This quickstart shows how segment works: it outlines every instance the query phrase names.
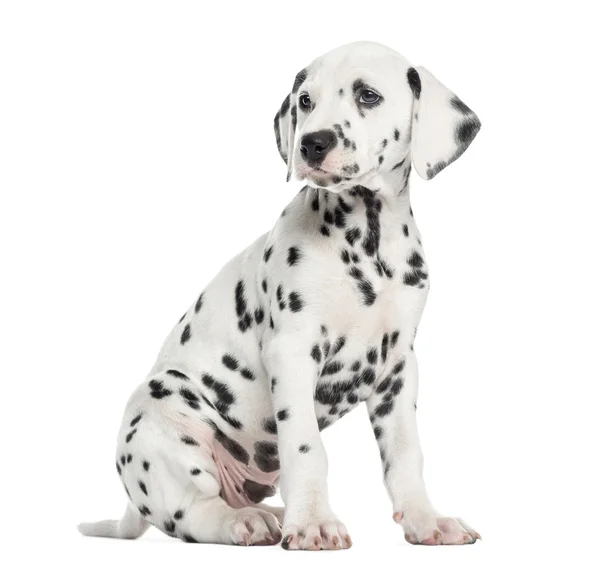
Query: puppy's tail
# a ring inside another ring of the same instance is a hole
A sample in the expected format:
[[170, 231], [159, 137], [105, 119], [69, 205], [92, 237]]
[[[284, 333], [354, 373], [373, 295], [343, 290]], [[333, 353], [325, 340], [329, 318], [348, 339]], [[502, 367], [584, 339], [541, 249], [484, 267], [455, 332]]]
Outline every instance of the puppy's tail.
[[126, 539], [134, 539], [139, 537], [146, 532], [149, 526], [149, 522], [142, 517], [138, 510], [128, 504], [125, 514], [121, 520], [107, 520], [91, 523], [82, 523], [77, 526], [80, 533], [86, 536], [115, 538]]

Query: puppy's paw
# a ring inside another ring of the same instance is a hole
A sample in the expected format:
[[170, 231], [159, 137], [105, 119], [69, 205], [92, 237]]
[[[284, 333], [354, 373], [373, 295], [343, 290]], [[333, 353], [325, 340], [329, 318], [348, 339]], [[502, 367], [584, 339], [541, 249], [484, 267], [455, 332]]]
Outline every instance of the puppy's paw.
[[433, 545], [462, 545], [475, 543], [476, 539], [481, 539], [481, 535], [460, 518], [438, 517], [434, 515], [414, 513], [410, 514], [405, 514], [401, 512], [395, 512], [393, 516], [394, 521], [402, 525], [405, 533], [405, 537], [406, 541], [412, 544]]
[[277, 518], [272, 514], [262, 509], [250, 507], [235, 510], [228, 525], [233, 544], [248, 546], [253, 545], [276, 545], [281, 539], [281, 532]]
[[352, 541], [344, 524], [334, 517], [330, 518], [317, 519], [299, 524], [288, 524], [284, 525], [283, 532], [282, 547], [287, 550], [336, 550], [347, 549], [352, 546]]

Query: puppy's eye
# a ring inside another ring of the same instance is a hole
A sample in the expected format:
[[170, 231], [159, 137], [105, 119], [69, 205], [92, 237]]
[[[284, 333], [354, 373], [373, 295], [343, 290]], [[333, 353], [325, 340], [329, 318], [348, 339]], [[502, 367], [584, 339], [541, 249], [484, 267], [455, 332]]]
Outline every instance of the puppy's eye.
[[359, 101], [364, 104], [373, 104], [377, 103], [380, 99], [380, 95], [372, 90], [362, 90]]
[[306, 110], [311, 108], [311, 100], [308, 94], [304, 93], [299, 98], [299, 104], [301, 108]]

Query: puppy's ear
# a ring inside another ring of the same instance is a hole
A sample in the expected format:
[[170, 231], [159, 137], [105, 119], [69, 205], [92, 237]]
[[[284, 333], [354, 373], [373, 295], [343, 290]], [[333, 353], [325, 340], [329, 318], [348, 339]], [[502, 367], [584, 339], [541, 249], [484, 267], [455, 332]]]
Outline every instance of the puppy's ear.
[[307, 75], [306, 69], [302, 69], [296, 76], [291, 93], [287, 95], [275, 117], [274, 122], [274, 127], [277, 145], [280, 154], [282, 158], [287, 165], [288, 170], [287, 177], [287, 181], [290, 180], [292, 172], [292, 161], [294, 148], [297, 119], [296, 95], [300, 87], [305, 80]]
[[407, 79], [414, 96], [411, 149], [413, 163], [419, 175], [425, 179], [431, 179], [463, 154], [478, 133], [481, 124], [474, 112], [427, 70], [422, 67], [408, 69]]

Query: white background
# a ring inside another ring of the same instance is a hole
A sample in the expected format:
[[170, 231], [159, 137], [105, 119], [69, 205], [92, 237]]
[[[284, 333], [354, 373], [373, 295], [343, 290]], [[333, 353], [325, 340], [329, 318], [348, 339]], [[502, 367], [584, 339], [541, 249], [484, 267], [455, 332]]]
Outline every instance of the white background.
[[[553, 2], [349, 2], [45, 2], [0, 2], [1, 377], [2, 493], [0, 558], [12, 555], [10, 564], [179, 565], [291, 563], [417, 565], [500, 565], [563, 559], [584, 565], [598, 561], [599, 303], [598, 61], [597, 31], [589, 2], [572, 1], [560, 12]], [[352, 551], [320, 554], [285, 553], [282, 549], [186, 545], [152, 530], [136, 543], [83, 538], [74, 528], [78, 521], [120, 517], [126, 500], [114, 469], [114, 447], [123, 407], [133, 388], [145, 377], [167, 332], [224, 262], [269, 227], [300, 186], [284, 183], [285, 168], [276, 150], [271, 121], [298, 70], [324, 51], [358, 38], [381, 41], [428, 68], [479, 114], [484, 128], [465, 156], [430, 183], [413, 177], [413, 206], [430, 265], [432, 288], [416, 345], [422, 374], [419, 413], [427, 482], [435, 505], [444, 513], [462, 516], [483, 534], [483, 541], [465, 548], [424, 548], [405, 543], [382, 486], [379, 456], [363, 407], [323, 434], [330, 460], [331, 500], [355, 540]]]

